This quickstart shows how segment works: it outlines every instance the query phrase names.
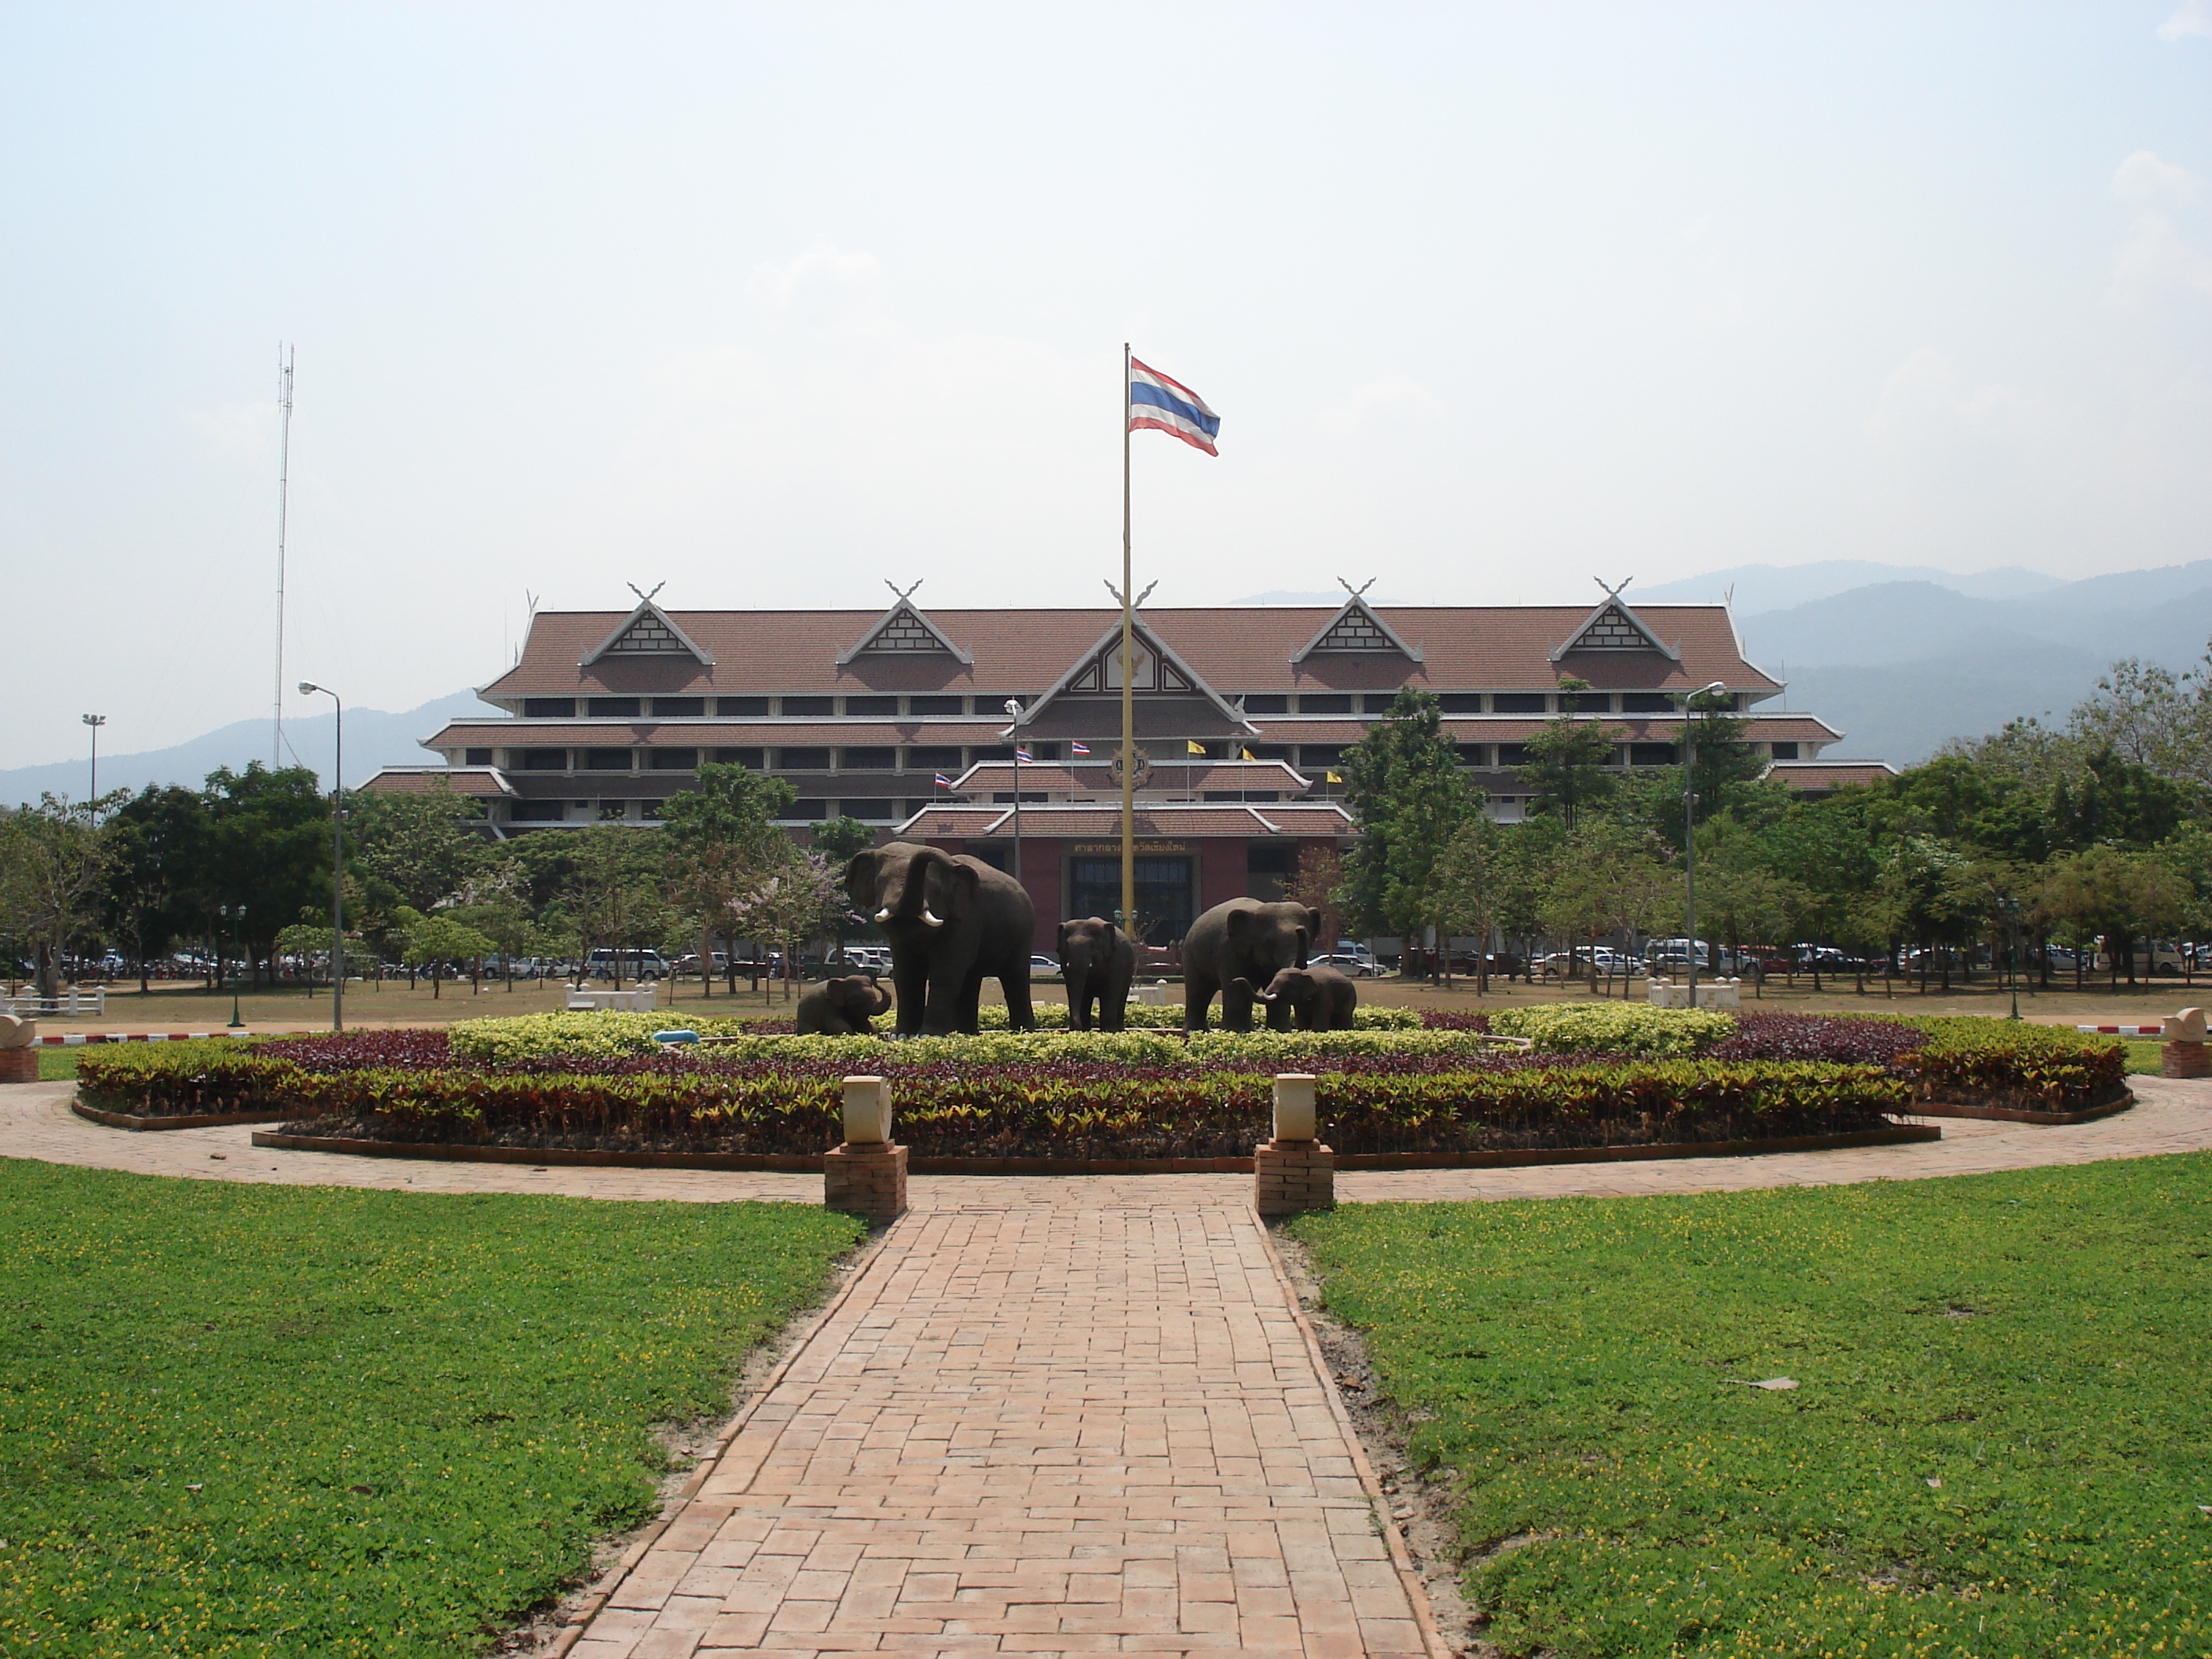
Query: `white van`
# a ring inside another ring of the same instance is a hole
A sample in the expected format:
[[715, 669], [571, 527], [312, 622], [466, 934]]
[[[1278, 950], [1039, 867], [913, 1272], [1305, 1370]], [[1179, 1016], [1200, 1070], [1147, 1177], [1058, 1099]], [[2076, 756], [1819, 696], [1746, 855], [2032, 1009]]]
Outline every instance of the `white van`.
[[619, 964], [620, 975], [625, 980], [646, 981], [657, 981], [669, 974], [668, 966], [657, 950], [617, 949], [601, 947], [589, 952], [581, 977], [590, 979], [613, 980]]

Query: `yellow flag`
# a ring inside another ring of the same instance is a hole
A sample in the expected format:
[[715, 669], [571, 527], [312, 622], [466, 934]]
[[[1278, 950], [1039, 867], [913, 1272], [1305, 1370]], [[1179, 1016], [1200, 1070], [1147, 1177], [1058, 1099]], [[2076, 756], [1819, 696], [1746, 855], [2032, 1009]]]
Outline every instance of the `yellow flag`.
[[1241, 748], [1240, 752], [1241, 758], [1244, 761], [1249, 762], [1256, 761], [1257, 757], [1249, 748]]
[[1195, 740], [1187, 740], [1187, 753], [1192, 756], [1204, 757], [1206, 751], [1204, 744]]
[[1326, 782], [1340, 784], [1345, 781], [1340, 775], [1334, 771], [1329, 771], [1325, 774]]

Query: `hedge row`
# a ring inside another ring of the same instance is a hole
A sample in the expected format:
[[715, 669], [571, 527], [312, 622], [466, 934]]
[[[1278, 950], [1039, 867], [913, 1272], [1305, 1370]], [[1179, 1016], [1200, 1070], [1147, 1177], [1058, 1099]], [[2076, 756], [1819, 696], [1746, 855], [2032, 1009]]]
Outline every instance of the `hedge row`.
[[[1728, 1066], [1676, 1060], [1566, 1068], [1521, 1065], [1486, 1070], [1322, 1073], [1316, 1090], [1324, 1136], [1340, 1152], [1456, 1152], [1508, 1148], [1734, 1139], [1878, 1127], [1908, 1103], [1906, 1085], [1875, 1068], [1803, 1063]], [[738, 1073], [583, 1075], [393, 1069], [295, 1077], [296, 1098], [331, 1132], [390, 1140], [765, 1153], [818, 1152], [838, 1139], [841, 1079], [832, 1069], [765, 1065]], [[1085, 1066], [1018, 1066], [982, 1073], [951, 1067], [924, 1068], [893, 1080], [898, 1139], [921, 1157], [1211, 1158], [1244, 1155], [1269, 1133], [1272, 1079], [1265, 1071], [1184, 1068], [1182, 1075], [1101, 1077]]]

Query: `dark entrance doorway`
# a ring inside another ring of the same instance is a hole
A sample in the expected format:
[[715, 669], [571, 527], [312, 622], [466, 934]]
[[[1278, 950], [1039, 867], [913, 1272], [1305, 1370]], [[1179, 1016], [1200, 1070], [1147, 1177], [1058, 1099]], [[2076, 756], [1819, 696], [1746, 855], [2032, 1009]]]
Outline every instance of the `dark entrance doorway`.
[[[1133, 865], [1139, 915], [1153, 923], [1145, 942], [1160, 946], [1182, 939], [1193, 920], [1192, 860], [1188, 855], [1138, 854]], [[1121, 904], [1121, 867], [1118, 857], [1077, 856], [1071, 859], [1070, 915], [1077, 918], [1093, 915], [1110, 919]]]

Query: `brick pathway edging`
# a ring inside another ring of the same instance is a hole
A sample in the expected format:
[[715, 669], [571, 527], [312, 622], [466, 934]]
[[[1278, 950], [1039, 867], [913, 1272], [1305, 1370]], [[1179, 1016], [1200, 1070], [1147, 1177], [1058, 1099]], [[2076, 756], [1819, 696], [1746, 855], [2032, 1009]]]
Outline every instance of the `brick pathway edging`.
[[1388, 1498], [1366, 1455], [1361, 1438], [1332, 1376], [1327, 1358], [1279, 1252], [1273, 1230], [1262, 1218], [1259, 1229], [1263, 1247], [1277, 1284], [1304, 1341], [1310, 1362], [1322, 1386], [1323, 1394], [1349, 1451], [1354, 1471], [1374, 1510], [1379, 1528], [1431, 1659], [1454, 1659], [1454, 1650], [1443, 1636]]
[[710, 1443], [685, 1480], [663, 1500], [658, 1514], [642, 1528], [624, 1553], [601, 1575], [599, 1583], [571, 1611], [544, 1659], [562, 1659], [581, 1638], [594, 1619], [720, 1466], [723, 1455], [816, 1337], [854, 1291], [882, 1238], [878, 1229], [858, 1247], [844, 1266], [843, 1283], [806, 1318], [804, 1329], [787, 1343], [781, 1358]]

